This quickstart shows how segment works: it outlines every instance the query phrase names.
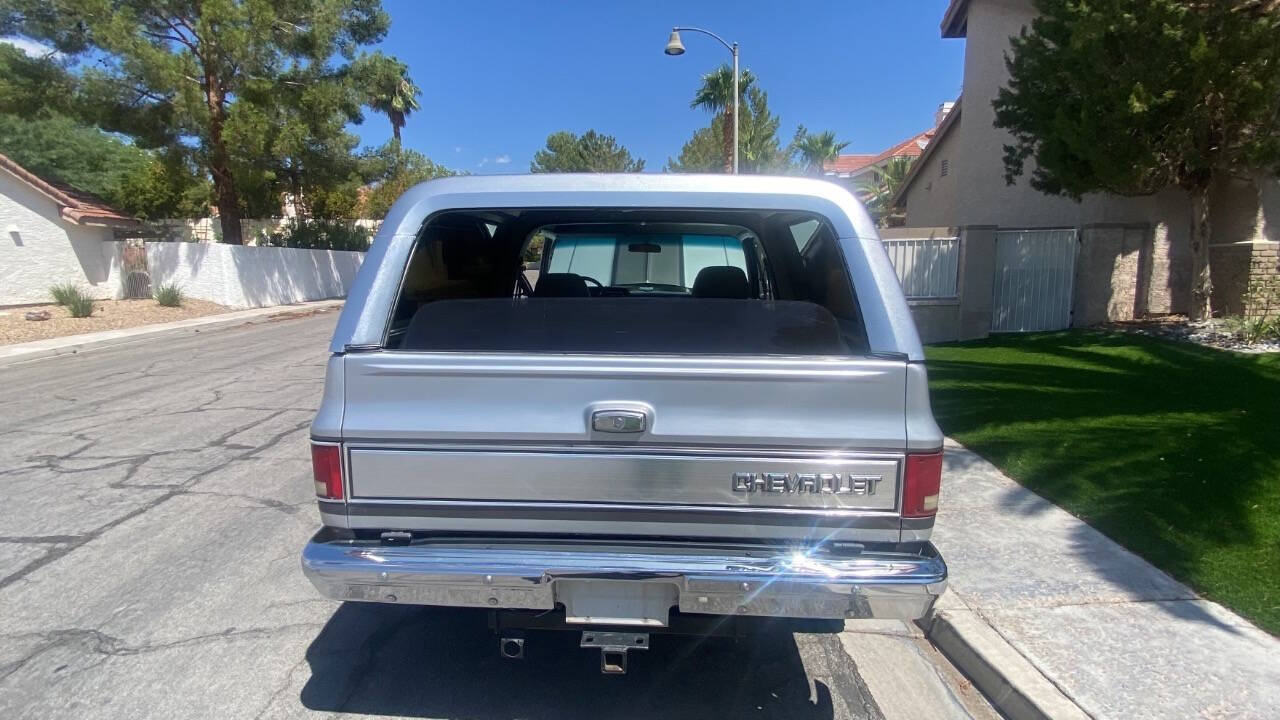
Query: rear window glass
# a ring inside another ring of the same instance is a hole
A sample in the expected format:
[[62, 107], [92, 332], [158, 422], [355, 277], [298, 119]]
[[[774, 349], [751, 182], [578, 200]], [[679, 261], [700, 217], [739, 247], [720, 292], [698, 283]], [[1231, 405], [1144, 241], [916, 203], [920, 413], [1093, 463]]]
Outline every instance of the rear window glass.
[[698, 273], [709, 267], [736, 267], [746, 276], [746, 258], [742, 238], [724, 235], [685, 234], [673, 235], [636, 234], [587, 235], [562, 234], [545, 251], [548, 255], [546, 266], [548, 273], [572, 273], [607, 286], [629, 288], [632, 292], [651, 294], [655, 291], [690, 295]]
[[503, 210], [444, 213], [429, 219], [415, 245], [388, 329], [385, 347], [411, 351], [456, 352], [804, 355], [848, 355], [866, 352], [865, 333], [854, 291], [835, 235], [821, 218], [800, 213], [756, 211]]

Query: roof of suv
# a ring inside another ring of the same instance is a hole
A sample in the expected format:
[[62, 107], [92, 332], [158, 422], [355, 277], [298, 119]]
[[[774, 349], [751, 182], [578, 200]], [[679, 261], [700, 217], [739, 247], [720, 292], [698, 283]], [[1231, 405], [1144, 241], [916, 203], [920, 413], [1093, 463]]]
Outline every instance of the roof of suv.
[[840, 237], [877, 237], [873, 222], [848, 189], [827, 180], [786, 176], [650, 173], [604, 174], [549, 173], [543, 174], [455, 176], [427, 181], [408, 190], [392, 208], [385, 222], [396, 226], [396, 232], [416, 232], [421, 222], [431, 213], [443, 209], [520, 207], [647, 207], [806, 210], [827, 216]]
[[845, 248], [844, 255], [862, 307], [868, 340], [873, 351], [904, 354], [914, 361], [923, 360], [923, 351], [896, 277], [880, 244], [875, 227], [862, 205], [844, 188], [829, 181], [811, 178], [750, 175], [654, 174], [559, 174], [458, 176], [427, 181], [410, 189], [393, 205], [378, 233], [351, 291], [330, 348], [339, 353], [349, 346], [378, 345], [384, 335], [385, 326], [399, 289], [399, 280], [426, 219], [441, 211], [475, 209], [582, 208], [708, 209], [725, 210], [795, 211], [813, 213], [826, 219]]

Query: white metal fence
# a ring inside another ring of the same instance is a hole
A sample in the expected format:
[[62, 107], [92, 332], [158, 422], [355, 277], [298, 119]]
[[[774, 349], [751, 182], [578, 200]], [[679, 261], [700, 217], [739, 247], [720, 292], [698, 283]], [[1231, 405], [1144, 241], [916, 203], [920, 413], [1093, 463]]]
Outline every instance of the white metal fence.
[[992, 332], [1027, 332], [1065, 329], [1070, 326], [1075, 259], [1077, 251], [1076, 233], [1074, 229], [1002, 231], [996, 233]]
[[886, 239], [883, 244], [897, 275], [905, 295], [910, 299], [943, 299], [956, 297], [960, 250], [960, 240], [955, 237], [937, 238]]

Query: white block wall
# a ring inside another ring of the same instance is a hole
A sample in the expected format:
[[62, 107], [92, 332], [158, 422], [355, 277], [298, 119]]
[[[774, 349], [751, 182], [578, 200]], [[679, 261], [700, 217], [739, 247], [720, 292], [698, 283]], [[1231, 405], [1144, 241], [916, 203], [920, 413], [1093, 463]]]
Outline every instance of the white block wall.
[[78, 225], [60, 216], [58, 206], [50, 199], [6, 172], [0, 171], [0, 306], [51, 302], [48, 289], [55, 284], [74, 283], [93, 296], [105, 299], [119, 296], [120, 284], [111, 272], [112, 252], [112, 231], [107, 228]]
[[289, 248], [238, 246], [225, 244], [149, 242], [145, 244], [152, 291], [164, 284], [176, 283], [188, 297], [207, 300], [234, 308], [255, 308], [345, 296], [365, 255], [361, 252], [295, 249]]

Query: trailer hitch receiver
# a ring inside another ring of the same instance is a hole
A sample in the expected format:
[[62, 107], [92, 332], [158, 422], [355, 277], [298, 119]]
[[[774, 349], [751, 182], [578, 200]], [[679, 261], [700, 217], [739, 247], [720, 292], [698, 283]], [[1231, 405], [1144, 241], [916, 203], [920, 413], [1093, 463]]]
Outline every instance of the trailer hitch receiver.
[[587, 630], [582, 633], [580, 648], [599, 648], [601, 653], [601, 671], [605, 674], [625, 674], [627, 670], [627, 659], [629, 650], [645, 650], [649, 648], [649, 635], [645, 633], [619, 632], [604, 632]]

